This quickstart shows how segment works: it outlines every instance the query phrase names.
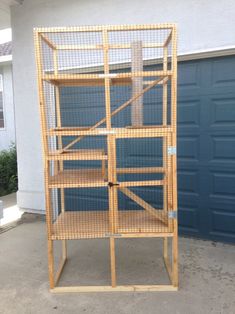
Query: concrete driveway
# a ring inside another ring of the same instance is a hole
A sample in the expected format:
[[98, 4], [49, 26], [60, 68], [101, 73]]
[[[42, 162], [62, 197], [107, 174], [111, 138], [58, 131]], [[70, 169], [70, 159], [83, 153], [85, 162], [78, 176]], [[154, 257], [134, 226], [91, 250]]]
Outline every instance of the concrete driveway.
[[[31, 314], [61, 313], [65, 314], [74, 313], [121, 314], [156, 313], [205, 314], [212, 313], [235, 314], [235, 246], [192, 239], [180, 238], [179, 242], [180, 256], [180, 290], [176, 292], [141, 292], [129, 293], [123, 292], [79, 294], [51, 294], [48, 290], [46, 235], [44, 217], [31, 214], [24, 214], [19, 225], [7, 231], [0, 229], [0, 314]], [[118, 257], [117, 259], [119, 283], [127, 284], [134, 283], [138, 284], [159, 283], [167, 279], [166, 273], [163, 272], [163, 265], [161, 257], [162, 243], [160, 239], [120, 239], [117, 244]], [[108, 242], [104, 240], [85, 240], [81, 241], [69, 241], [69, 260], [66, 265], [65, 272], [61, 279], [63, 283], [80, 284], [107, 284], [109, 279], [109, 259]]]

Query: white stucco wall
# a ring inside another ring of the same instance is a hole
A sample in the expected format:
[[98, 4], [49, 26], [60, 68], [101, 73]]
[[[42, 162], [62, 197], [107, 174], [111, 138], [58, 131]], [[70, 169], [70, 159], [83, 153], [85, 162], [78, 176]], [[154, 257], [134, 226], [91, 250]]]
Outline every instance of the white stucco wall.
[[4, 129], [0, 128], [0, 151], [4, 149], [8, 149], [11, 144], [16, 142], [15, 141], [15, 131], [14, 110], [13, 96], [12, 77], [12, 68], [11, 64], [1, 65], [0, 63], [0, 72], [3, 76], [3, 97], [4, 119], [4, 124], [5, 122]]
[[43, 172], [38, 103], [34, 54], [33, 45], [33, 27], [56, 26], [64, 26], [106, 24], [121, 24], [175, 22], [178, 24], [179, 36], [179, 53], [184, 54], [199, 51], [221, 49], [235, 45], [235, 31], [234, 24], [235, 0], [226, 0], [222, 1], [216, 0], [182, 0], [178, 1], [174, 0], [163, 1], [157, 0], [112, 0], [43, 0], [24, 0], [23, 5], [15, 6], [11, 8], [11, 15], [13, 34], [13, 58], [14, 80], [14, 92], [16, 111], [16, 124], [18, 159], [19, 188], [18, 197], [18, 203], [22, 208], [37, 210], [44, 209], [43, 186]]

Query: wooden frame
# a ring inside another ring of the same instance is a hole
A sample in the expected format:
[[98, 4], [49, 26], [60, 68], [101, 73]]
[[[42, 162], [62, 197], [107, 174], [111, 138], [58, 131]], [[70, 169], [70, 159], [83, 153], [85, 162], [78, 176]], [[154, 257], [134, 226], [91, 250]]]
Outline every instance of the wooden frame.
[[[50, 288], [52, 292], [85, 292], [118, 291], [176, 291], [178, 287], [178, 235], [177, 212], [177, 180], [176, 157], [176, 124], [177, 86], [177, 41], [176, 26], [172, 24], [154, 24], [150, 25], [119, 25], [54, 28], [35, 28], [35, 49], [38, 78], [38, 85], [44, 158], [46, 214], [48, 241], [48, 259]], [[163, 258], [170, 281], [170, 285], [117, 285], [116, 270], [115, 247], [115, 238], [138, 238], [141, 237], [163, 237]], [[85, 238], [110, 238], [110, 260], [111, 284], [106, 286], [84, 286], [60, 287], [58, 284], [67, 259], [67, 240]], [[105, 116], [91, 127], [66, 127], [62, 125], [60, 102], [60, 89], [67, 86], [103, 86], [105, 93]], [[89, 187], [108, 187], [109, 211], [100, 211], [95, 217], [97, 224], [97, 218], [104, 232], [93, 231], [79, 224], [86, 218], [86, 213], [81, 211], [70, 215], [66, 212], [65, 203], [65, 188], [86, 188]], [[162, 152], [163, 163], [161, 167], [141, 167], [117, 168], [116, 140], [127, 138], [162, 138], [163, 143]], [[103, 73], [80, 73], [64, 73], [59, 64], [59, 52], [64, 51], [91, 51], [103, 51], [103, 62], [99, 69], [103, 68]], [[157, 85], [162, 86], [162, 125], [145, 126], [143, 122], [143, 95]], [[113, 32], [135, 32], [138, 31], [165, 31], [166, 35], [160, 37], [162, 41], [126, 43], [119, 43], [109, 42], [109, 34]], [[99, 33], [102, 37], [102, 43], [93, 45], [60, 43], [59, 45], [51, 39], [53, 34], [57, 36], [63, 33], [75, 34], [80, 33], [86, 34], [90, 32]], [[113, 67], [109, 60], [109, 50], [132, 50], [134, 56], [132, 60], [133, 64], [132, 71], [112, 73]], [[157, 209], [129, 189], [138, 186], [163, 186], [163, 208]], [[111, 111], [110, 86], [131, 85], [134, 91], [131, 98], [126, 101], [113, 111]], [[106, 136], [107, 142], [107, 153], [103, 150], [73, 149], [74, 145], [87, 136]], [[142, 49], [161, 49], [163, 54], [158, 63], [163, 65], [161, 70], [145, 71]], [[55, 100], [55, 127], [48, 126], [48, 117], [44, 83], [54, 86]], [[113, 128], [111, 118], [128, 106], [132, 106], [133, 116], [132, 126]], [[78, 170], [64, 170], [64, 161], [73, 161], [75, 160], [100, 160], [102, 166], [96, 169]], [[133, 215], [154, 218], [153, 225], [157, 224], [162, 227], [155, 230], [137, 226], [130, 231], [126, 217]], [[143, 208], [143, 212], [120, 212], [118, 204], [118, 191], [122, 192], [133, 201]], [[162, 173], [164, 179], [158, 180], [118, 181], [118, 174], [139, 174]], [[52, 189], [60, 189], [60, 197], [61, 211], [54, 222], [52, 198]], [[62, 241], [62, 253], [57, 272], [54, 272], [54, 260], [53, 243], [56, 239]], [[44, 69], [42, 45], [46, 45], [52, 53], [52, 67]], [[76, 223], [69, 232], [63, 229], [63, 223], [66, 219], [68, 228], [71, 218]], [[76, 137], [64, 146], [62, 138], [67, 136]], [[169, 238], [172, 239], [172, 257], [170, 260], [168, 251]], [[51, 150], [49, 143], [56, 137], [56, 150]], [[169, 84], [171, 88], [170, 95], [168, 92]], [[170, 121], [168, 113], [170, 107]]]

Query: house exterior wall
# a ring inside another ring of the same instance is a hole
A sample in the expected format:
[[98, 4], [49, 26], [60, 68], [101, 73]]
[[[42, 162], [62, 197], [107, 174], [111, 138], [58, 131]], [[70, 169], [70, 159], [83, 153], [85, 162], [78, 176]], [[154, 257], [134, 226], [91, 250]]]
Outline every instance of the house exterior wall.
[[1, 65], [0, 63], [0, 72], [3, 76], [3, 93], [4, 123], [4, 127], [2, 130], [0, 127], [0, 151], [4, 149], [8, 149], [11, 144], [16, 142], [15, 141], [15, 132], [14, 111], [13, 95], [12, 80], [12, 68], [11, 64]]
[[68, 1], [62, 0], [51, 0], [47, 1], [37, 0], [31, 1], [25, 0], [22, 5], [12, 7], [11, 16], [13, 35], [13, 53], [14, 87], [16, 114], [16, 123], [19, 183], [18, 205], [23, 208], [31, 210], [44, 210], [42, 147], [41, 143], [36, 76], [33, 41], [33, 27], [86, 25], [90, 24], [128, 24], [174, 22], [178, 23], [179, 37], [179, 54], [185, 54], [200, 51], [223, 49], [234, 46], [234, 34], [235, 30], [233, 26], [235, 7], [234, 0], [216, 1], [190, 0], [175, 1], [171, 0], [167, 1], [153, 0], [133, 0], [129, 1], [121, 0], [116, 1], [100, 0], [72, 0]]

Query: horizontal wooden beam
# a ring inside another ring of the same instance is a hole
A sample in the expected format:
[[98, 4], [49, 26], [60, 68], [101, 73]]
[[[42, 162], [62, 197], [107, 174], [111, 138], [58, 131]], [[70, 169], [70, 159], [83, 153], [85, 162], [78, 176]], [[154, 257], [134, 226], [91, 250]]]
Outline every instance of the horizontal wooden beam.
[[[162, 238], [168, 237], [170, 238], [174, 236], [174, 232], [168, 231], [170, 232], [138, 232], [140, 233], [132, 232], [120, 232], [117, 234], [112, 234], [111, 236], [114, 238]], [[94, 232], [92, 236], [82, 237], [78, 234], [73, 233], [69, 234], [67, 234], [53, 235], [49, 238], [54, 241], [61, 240], [71, 240], [82, 239], [101, 238], [110, 238], [110, 235], [107, 236], [99, 234], [98, 234]]]
[[165, 180], [146, 180], [142, 181], [127, 181], [119, 182], [118, 185], [121, 188], [131, 187], [144, 186], [163, 186], [165, 184]]
[[36, 32], [41, 33], [47, 32], [45, 33], [50, 33], [71, 32], [102, 32], [103, 30], [112, 31], [119, 31], [140, 30], [157, 30], [172, 29], [176, 27], [176, 24], [172, 23], [161, 23], [163, 24], [158, 24], [138, 25], [110, 25], [90, 26], [70, 27], [54, 27], [34, 28], [35, 33]]
[[63, 150], [56, 150], [48, 153], [48, 155], [46, 157], [47, 160], [107, 160], [108, 158], [103, 149], [79, 149], [75, 150], [68, 150], [64, 152]]
[[98, 45], [77, 45], [73, 44], [75, 45], [69, 44], [71, 45], [56, 45], [56, 49], [59, 50], [103, 50], [104, 48], [102, 44]]
[[67, 240], [91, 239], [95, 238], [100, 239], [113, 237], [112, 238], [118, 239], [133, 238], [172, 238], [174, 235], [174, 233], [170, 231], [168, 232], [120, 232], [116, 234], [108, 235], [100, 234], [93, 232], [92, 236], [90, 236], [92, 235], [80, 237], [82, 236], [79, 234], [74, 233], [64, 234], [58, 234], [54, 235], [54, 234], [49, 238], [54, 241]]
[[[115, 134], [115, 136], [117, 139], [126, 138], [148, 138], [159, 137], [163, 137], [167, 135], [167, 132], [172, 132], [172, 128], [165, 127], [167, 128], [161, 128], [157, 129], [157, 128], [148, 129], [144, 129], [144, 131], [143, 133], [143, 129], [125, 129], [122, 131], [118, 132], [118, 130]], [[129, 131], [126, 131], [127, 130]]]
[[[154, 126], [156, 127], [149, 128], [145, 128], [143, 133], [143, 128], [113, 128], [110, 132], [105, 128], [101, 128], [84, 130], [80, 129], [72, 128], [59, 128], [51, 129], [45, 133], [50, 136], [79, 136], [79, 139], [75, 143], [75, 139], [73, 145], [77, 142], [81, 139], [80, 137], [98, 135], [102, 136], [106, 135], [111, 134], [115, 135], [116, 138], [126, 138], [157, 137], [162, 137], [167, 136], [167, 134], [172, 132], [174, 130], [170, 127], [162, 127]], [[65, 146], [63, 150], [64, 151], [66, 151], [71, 145], [69, 147]]]
[[129, 167], [131, 168], [117, 168], [117, 174], [124, 174], [141, 173], [164, 173], [166, 170], [166, 168], [162, 167], [137, 167], [133, 168]]
[[[67, 73], [65, 74], [60, 74], [56, 75], [52, 74], [44, 74], [42, 77], [43, 80], [50, 81], [58, 81], [56, 82], [69, 80], [71, 81], [73, 80], [94, 79], [98, 79], [102, 78], [104, 79], [107, 77], [103, 74], [73, 74]], [[164, 77], [170, 76], [172, 75], [172, 71], [168, 70], [169, 71], [164, 71], [160, 70], [158, 71], [144, 71], [134, 72], [114, 73], [110, 74], [110, 79], [114, 78], [117, 79], [127, 78], [138, 77], [161, 77], [161, 81]]]
[[49, 290], [53, 293], [68, 293], [89, 292], [139, 292], [143, 291], [142, 292], [146, 291], [150, 292], [157, 291], [177, 291], [178, 289], [179, 288], [172, 285], [119, 285], [114, 287], [110, 286], [72, 286], [56, 287]]
[[[101, 44], [95, 45], [73, 45], [69, 44], [71, 45], [57, 45], [54, 47], [58, 50], [103, 50], [104, 48], [105, 47]], [[109, 44], [108, 46], [107, 44], [107, 49], [131, 49], [131, 44]], [[142, 47], [145, 48], [162, 48], [164, 47], [164, 43], [143, 43]]]

